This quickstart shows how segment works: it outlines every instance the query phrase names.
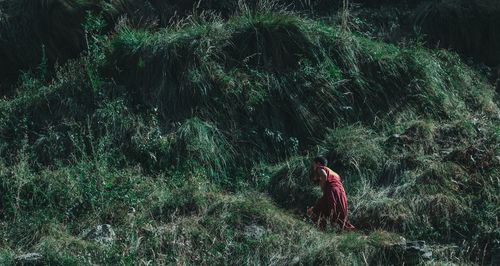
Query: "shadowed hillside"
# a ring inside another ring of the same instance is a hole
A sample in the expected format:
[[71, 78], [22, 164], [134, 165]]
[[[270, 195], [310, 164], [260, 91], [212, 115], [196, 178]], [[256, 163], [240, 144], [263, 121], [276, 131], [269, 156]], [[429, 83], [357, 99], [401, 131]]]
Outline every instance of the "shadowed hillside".
[[53, 64], [63, 64], [69, 59], [75, 58], [84, 50], [88, 35], [82, 27], [85, 15], [89, 12], [102, 15], [107, 25], [105, 32], [113, 31], [114, 26], [125, 20], [133, 28], [157, 29], [174, 24], [193, 13], [203, 16], [215, 14], [225, 19], [244, 10], [253, 11], [261, 9], [294, 10], [305, 16], [330, 20], [338, 20], [343, 4], [353, 7], [351, 22], [356, 28], [372, 36], [392, 42], [405, 42], [409, 39], [421, 39], [429, 46], [455, 50], [478, 65], [484, 63], [495, 71], [500, 61], [498, 50], [500, 32], [497, 26], [500, 6], [496, 0], [477, 0], [473, 1], [451, 0], [432, 1], [428, 0], [408, 0], [402, 1], [380, 0], [362, 0], [347, 2], [338, 0], [250, 1], [246, 2], [234, 0], [216, 1], [207, 0], [197, 1], [119, 0], [21, 0], [17, 1], [3, 0], [0, 4], [0, 54], [3, 60], [0, 64], [0, 70], [4, 77], [0, 83], [0, 91], [2, 95], [11, 94], [15, 89], [20, 71], [28, 71], [41, 64], [46, 65], [46, 75], [53, 75]]
[[[500, 201], [500, 137], [498, 95], [487, 79], [464, 64], [458, 54], [413, 43], [402, 45], [386, 43], [342, 27], [324, 17], [267, 3], [253, 6], [227, 6], [218, 1], [200, 3], [200, 10], [214, 10], [180, 17], [169, 23], [171, 13], [157, 12], [171, 1], [80, 1], [59, 7], [60, 1], [40, 1], [56, 7], [38, 6], [37, 18], [56, 23], [60, 28], [51, 30], [51, 35], [24, 23], [27, 30], [41, 34], [18, 46], [9, 41], [0, 44], [0, 54], [8, 52], [17, 69], [30, 68], [19, 76], [15, 70], [2, 77], [2, 82], [15, 76], [19, 83], [9, 84], [9, 94], [0, 101], [0, 264], [12, 265], [19, 262], [19, 255], [35, 251], [46, 265], [252, 264], [319, 265], [485, 264], [493, 261], [500, 236], [498, 217]], [[309, 179], [310, 160], [319, 154], [326, 155], [332, 168], [342, 176], [349, 200], [350, 221], [359, 229], [355, 232], [319, 231], [309, 222], [304, 212], [322, 193]], [[71, 23], [59, 23], [56, 15], [41, 15], [46, 9], [51, 14], [62, 8], [73, 10]], [[424, 241], [433, 254], [414, 252], [405, 247], [414, 240]], [[107, 239], [92, 237], [107, 223], [114, 230]], [[39, 43], [45, 43], [45, 56], [22, 56], [22, 50], [35, 53]], [[8, 13], [4, 21], [14, 21], [25, 15]], [[185, 13], [192, 3], [174, 5]], [[2, 25], [1, 31], [16, 32]]]

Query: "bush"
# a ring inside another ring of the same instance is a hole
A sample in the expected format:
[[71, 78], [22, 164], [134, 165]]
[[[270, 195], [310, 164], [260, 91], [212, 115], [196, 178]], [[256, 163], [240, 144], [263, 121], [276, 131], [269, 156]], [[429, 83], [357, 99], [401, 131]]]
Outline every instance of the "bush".
[[262, 68], [268, 71], [284, 71], [298, 68], [300, 60], [314, 60], [314, 53], [317, 48], [311, 41], [305, 32], [300, 27], [302, 22], [295, 17], [283, 15], [278, 15], [264, 14], [254, 16], [250, 15], [242, 16], [236, 23], [235, 28], [228, 41], [229, 45], [227, 53], [230, 56], [225, 64], [234, 65], [246, 66], [254, 68]]
[[350, 217], [351, 221], [357, 228], [370, 230], [381, 229], [396, 232], [403, 232], [411, 233], [415, 228], [415, 217], [412, 211], [403, 199], [391, 197], [387, 195], [388, 190], [377, 191], [367, 185], [357, 196], [350, 199], [353, 205]]

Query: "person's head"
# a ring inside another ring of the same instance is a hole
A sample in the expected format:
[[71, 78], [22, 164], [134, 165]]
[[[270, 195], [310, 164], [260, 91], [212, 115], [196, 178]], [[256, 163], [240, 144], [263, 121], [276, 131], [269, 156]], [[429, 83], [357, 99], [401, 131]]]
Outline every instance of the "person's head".
[[313, 159], [313, 169], [315, 170], [319, 167], [323, 166], [327, 166], [327, 160], [326, 158], [322, 156], [319, 156]]

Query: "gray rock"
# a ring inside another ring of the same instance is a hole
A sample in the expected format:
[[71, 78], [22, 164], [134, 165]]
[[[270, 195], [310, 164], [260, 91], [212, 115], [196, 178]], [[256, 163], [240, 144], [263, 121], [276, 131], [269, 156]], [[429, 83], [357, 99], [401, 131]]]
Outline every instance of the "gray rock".
[[111, 225], [107, 224], [102, 224], [104, 225], [99, 225], [94, 228], [89, 230], [85, 230], [82, 234], [84, 238], [82, 239], [95, 241], [102, 244], [111, 244], [115, 241], [116, 235]]
[[292, 260], [291, 264], [294, 265], [299, 265], [300, 263], [300, 258], [299, 256], [295, 256]]
[[432, 250], [426, 245], [425, 241], [409, 241], [411, 242], [406, 242], [405, 249], [404, 249], [407, 253], [411, 255], [412, 254], [417, 255], [425, 259], [431, 259], [432, 257]]
[[15, 265], [26, 266], [35, 266], [44, 265], [44, 258], [41, 254], [37, 253], [28, 253], [26, 254], [20, 255], [16, 257], [15, 258]]
[[266, 232], [266, 229], [261, 226], [255, 225], [244, 226], [244, 235], [249, 238], [259, 239], [263, 237]]
[[427, 260], [432, 259], [433, 254], [431, 248], [426, 245], [425, 241], [404, 241], [392, 245], [392, 253], [394, 260], [394, 265], [404, 264], [409, 265], [415, 265], [420, 264], [423, 260]]

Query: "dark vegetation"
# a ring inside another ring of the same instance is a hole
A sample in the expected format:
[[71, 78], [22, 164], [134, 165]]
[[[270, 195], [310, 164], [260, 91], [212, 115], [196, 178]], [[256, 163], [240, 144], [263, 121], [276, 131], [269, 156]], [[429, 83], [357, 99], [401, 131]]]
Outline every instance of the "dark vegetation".
[[[54, 63], [63, 64], [69, 59], [75, 58], [85, 49], [86, 35], [81, 25], [87, 12], [99, 13], [107, 23], [106, 32], [112, 31], [114, 26], [126, 16], [129, 26], [136, 28], [156, 29], [170, 25], [193, 13], [198, 14], [218, 14], [224, 18], [228, 18], [241, 10], [254, 11], [264, 8], [287, 9], [315, 17], [323, 17], [336, 14], [342, 7], [343, 1], [337, 0], [313, 0], [275, 1], [271, 4], [260, 1], [250, 1], [246, 3], [235, 0], [213, 1], [209, 0], [195, 1], [123, 0], [51, 0], [41, 1], [21, 0], [17, 1], [3, 0], [0, 4], [0, 54], [3, 60], [0, 64], [0, 70], [4, 77], [0, 83], [0, 94], [11, 94], [15, 89], [19, 70], [25, 71], [44, 62], [49, 67], [47, 71], [52, 73]], [[499, 16], [500, 18], [500, 4], [494, 0], [441, 0], [437, 1], [419, 0], [393, 1], [389, 0], [360, 0], [352, 2], [354, 13], [358, 16], [354, 23], [362, 31], [391, 42], [398, 42], [416, 38], [423, 39], [429, 47], [436, 47], [455, 50], [476, 64], [483, 63], [492, 68], [491, 75], [496, 75], [496, 69], [500, 63], [500, 53], [497, 48], [500, 41]]]
[[[35, 251], [44, 255], [49, 265], [115, 264], [224, 264], [231, 257], [231, 264], [322, 264], [326, 265], [443, 263], [487, 264], [500, 238], [498, 219], [500, 202], [500, 137], [498, 97], [488, 79], [465, 64], [459, 55], [449, 51], [433, 49], [417, 41], [397, 39], [392, 44], [377, 40], [380, 32], [358, 32], [337, 26], [336, 16], [325, 18], [325, 14], [335, 14], [341, 3], [299, 1], [285, 9], [284, 3], [239, 5], [232, 1], [0, 1], [1, 90], [5, 96], [0, 102], [0, 264], [12, 264], [16, 254]], [[320, 232], [304, 221], [305, 208], [312, 205], [321, 192], [308, 180], [311, 157], [323, 153], [343, 178], [349, 199], [351, 220], [361, 231], [354, 233]], [[496, 53], [478, 47], [480, 37], [495, 41], [495, 3], [485, 10], [476, 3], [470, 10], [489, 15], [471, 23], [471, 28], [483, 30], [478, 38], [446, 29], [455, 23], [421, 1], [397, 4], [425, 11], [416, 17], [424, 30], [428, 26], [429, 40], [445, 44], [480, 60]], [[403, 239], [427, 241], [435, 251], [432, 261], [410, 260], [393, 247]], [[79, 236], [84, 229], [105, 223], [112, 224], [118, 237], [112, 245], [102, 245]], [[446, 0], [435, 4], [456, 18]], [[367, 6], [390, 5], [390, 1], [366, 1]], [[451, 35], [437, 40], [441, 30]], [[466, 43], [460, 34], [475, 40]]]
[[[500, 45], [500, 30], [496, 25], [500, 25], [500, 4], [496, 1], [489, 0], [475, 1], [449, 1], [445, 1], [426, 3], [420, 7], [415, 19], [417, 24], [422, 27], [422, 30], [428, 37], [429, 42], [433, 43], [440, 47], [447, 48], [451, 48], [466, 55], [474, 57], [491, 66], [497, 67], [500, 63], [500, 52], [498, 48]], [[434, 25], [440, 25], [438, 28]]]
[[401, 42], [405, 43], [409, 39], [417, 39], [426, 44], [427, 47], [434, 48], [450, 49], [462, 55], [469, 65], [479, 65], [481, 70], [492, 68], [487, 74], [495, 75], [500, 63], [499, 45], [500, 39], [500, 28], [496, 26], [500, 23], [500, 2], [493, 0], [440, 0], [434, 1], [416, 0], [414, 1], [394, 1], [398, 3], [384, 1], [380, 3], [357, 6], [353, 11], [358, 18], [354, 22], [360, 30], [383, 40], [396, 43]]

